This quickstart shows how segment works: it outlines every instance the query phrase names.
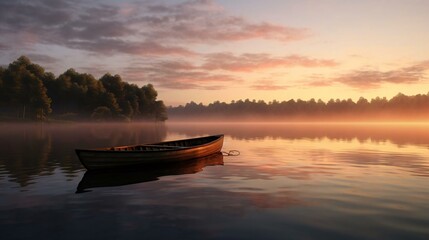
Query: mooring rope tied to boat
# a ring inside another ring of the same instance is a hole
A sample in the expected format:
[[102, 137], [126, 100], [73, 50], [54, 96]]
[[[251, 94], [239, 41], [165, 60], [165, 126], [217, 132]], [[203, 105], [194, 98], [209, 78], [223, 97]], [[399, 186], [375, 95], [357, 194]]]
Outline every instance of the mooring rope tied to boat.
[[240, 151], [236, 150], [231, 150], [227, 152], [226, 151], [222, 151], [223, 156], [238, 156], [240, 155]]

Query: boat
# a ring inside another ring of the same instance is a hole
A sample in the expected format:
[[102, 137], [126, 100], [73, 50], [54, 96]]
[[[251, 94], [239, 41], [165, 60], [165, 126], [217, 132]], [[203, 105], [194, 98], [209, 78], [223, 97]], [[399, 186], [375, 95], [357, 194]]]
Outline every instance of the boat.
[[89, 170], [105, 169], [112, 168], [130, 167], [142, 165], [154, 165], [174, 163], [208, 156], [221, 151], [223, 144], [224, 134], [203, 137], [170, 141], [148, 144], [133, 145], [92, 149], [77, 149], [75, 150], [81, 163]]
[[175, 162], [165, 165], [158, 165], [138, 167], [117, 169], [107, 169], [100, 171], [86, 171], [77, 187], [76, 193], [83, 193], [91, 191], [90, 189], [106, 187], [115, 187], [141, 183], [159, 180], [160, 177], [166, 176], [190, 174], [194, 174], [203, 170], [203, 168], [210, 166], [223, 165], [223, 154], [219, 152], [202, 158], [198, 158], [185, 161]]

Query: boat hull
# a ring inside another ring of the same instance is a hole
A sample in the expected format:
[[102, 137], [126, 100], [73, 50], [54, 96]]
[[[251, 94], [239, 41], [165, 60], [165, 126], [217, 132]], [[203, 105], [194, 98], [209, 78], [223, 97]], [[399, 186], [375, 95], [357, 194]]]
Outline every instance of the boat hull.
[[[146, 146], [164, 146], [161, 144], [172, 145], [179, 145], [177, 148], [167, 149], [158, 148], [157, 150], [132, 150], [120, 151], [108, 149], [94, 150], [76, 149], [76, 152], [81, 162], [88, 170], [92, 170], [109, 168], [128, 167], [140, 165], [146, 165], [163, 164], [188, 160], [207, 156], [221, 151], [223, 144], [223, 135], [216, 135], [203, 138], [190, 139], [160, 143], [151, 144]], [[180, 145], [189, 145], [181, 148]], [[196, 144], [192, 145], [194, 141]], [[202, 142], [204, 144], [197, 144]], [[127, 147], [120, 147], [125, 149]]]

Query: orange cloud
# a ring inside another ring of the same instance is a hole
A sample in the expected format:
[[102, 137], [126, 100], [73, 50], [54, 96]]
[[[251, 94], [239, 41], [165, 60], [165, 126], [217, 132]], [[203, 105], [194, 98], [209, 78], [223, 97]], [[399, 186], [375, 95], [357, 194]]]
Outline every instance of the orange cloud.
[[424, 70], [425, 71], [429, 69], [429, 61], [425, 61], [412, 66], [390, 71], [384, 71], [364, 70], [360, 70], [345, 74], [339, 77], [334, 79], [334, 82], [338, 82], [356, 88], [363, 89], [367, 89], [378, 88], [381, 84], [385, 83], [406, 84], [411, 84], [416, 83], [420, 81], [425, 78]]
[[149, 74], [149, 78], [154, 82], [157, 82], [160, 86], [164, 88], [177, 89], [195, 89], [214, 90], [218, 90], [226, 88], [228, 84], [237, 83], [242, 81], [232, 76], [227, 75], [215, 74], [211, 74], [204, 72], [173, 72], [175, 73], [153, 74]]
[[257, 24], [248, 24], [243, 27], [244, 30], [241, 36], [243, 37], [236, 39], [241, 40], [254, 38], [273, 39], [285, 42], [301, 40], [306, 38], [310, 35], [309, 30], [282, 26], [269, 23], [261, 23]]
[[314, 59], [303, 56], [296, 55], [292, 55], [284, 57], [274, 57], [268, 54], [243, 54], [239, 56], [236, 56], [231, 53], [217, 53], [215, 54], [211, 54], [206, 57], [205, 65], [204, 63], [201, 68], [208, 70], [221, 70], [243, 72], [249, 72], [258, 70], [265, 69], [280, 67], [286, 68], [291, 67], [333, 67], [339, 64], [333, 60], [327, 59]]
[[[162, 61], [145, 63], [142, 67], [132, 68], [128, 68], [123, 75], [132, 81], [144, 80], [143, 79], [155, 82], [160, 86], [165, 88], [182, 89], [196, 89], [217, 90], [238, 83], [243, 81], [236, 76], [229, 74], [219, 74], [216, 70], [222, 70], [232, 72], [249, 72], [257, 70], [281, 67], [293, 67], [297, 66], [304, 67], [332, 67], [338, 65], [334, 60], [316, 59], [295, 55], [283, 57], [274, 57], [269, 54], [244, 54], [237, 56], [230, 53], [216, 53], [203, 56], [204, 62], [200, 65], [196, 65], [184, 60], [166, 60]], [[275, 84], [272, 80], [262, 80], [249, 87], [256, 90], [280, 90], [287, 89], [289, 86]]]
[[411, 66], [388, 71], [366, 70], [357, 70], [329, 79], [325, 78], [325, 79], [319, 76], [315, 76], [316, 80], [311, 81], [306, 84], [308, 86], [322, 87], [325, 86], [331, 86], [336, 83], [344, 84], [345, 85], [362, 90], [378, 88], [384, 83], [403, 84], [413, 84], [421, 81], [422, 80], [426, 79], [425, 71], [429, 70], [429, 61], [423, 61], [418, 63]]

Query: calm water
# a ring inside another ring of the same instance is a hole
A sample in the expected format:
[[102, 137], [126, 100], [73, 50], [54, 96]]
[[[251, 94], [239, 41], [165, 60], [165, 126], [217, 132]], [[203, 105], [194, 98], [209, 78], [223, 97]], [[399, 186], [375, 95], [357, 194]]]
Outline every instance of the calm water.
[[[0, 239], [7, 239], [243, 239], [429, 239], [429, 125], [398, 125], [378, 124], [374, 125], [254, 124], [130, 124], [116, 125], [110, 124], [9, 125], [0, 123]], [[238, 149], [242, 155], [234, 157], [215, 156], [168, 169], [137, 170], [99, 174], [86, 174], [73, 149], [155, 142], [165, 140], [200, 136], [216, 133], [225, 133], [224, 151]]]

